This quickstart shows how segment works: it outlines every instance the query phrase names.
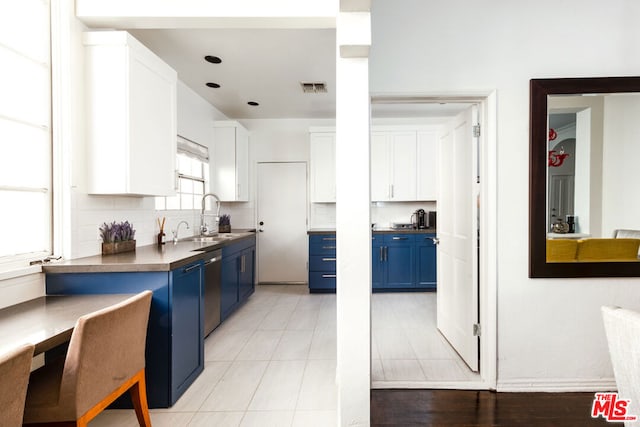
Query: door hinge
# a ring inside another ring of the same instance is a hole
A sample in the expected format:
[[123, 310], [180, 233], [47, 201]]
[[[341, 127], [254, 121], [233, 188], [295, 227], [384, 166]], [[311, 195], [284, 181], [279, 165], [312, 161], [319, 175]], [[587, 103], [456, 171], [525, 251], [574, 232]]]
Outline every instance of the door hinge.
[[475, 124], [472, 129], [473, 133], [473, 137], [477, 138], [480, 137], [481, 133], [481, 125], [479, 124]]
[[473, 336], [481, 336], [481, 325], [479, 324], [474, 324], [473, 327]]

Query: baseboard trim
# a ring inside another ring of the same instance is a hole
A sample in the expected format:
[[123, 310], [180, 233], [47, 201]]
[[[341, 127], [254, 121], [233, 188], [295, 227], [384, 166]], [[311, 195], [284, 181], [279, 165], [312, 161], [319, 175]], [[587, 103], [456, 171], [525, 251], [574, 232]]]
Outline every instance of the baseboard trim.
[[475, 381], [472, 380], [468, 381], [372, 381], [371, 388], [374, 389], [445, 389], [468, 390], [490, 390], [490, 387], [484, 381]]
[[529, 379], [507, 380], [497, 380], [497, 392], [586, 392], [613, 391], [617, 390], [615, 379], [611, 378], [593, 379], [586, 379], [569, 378], [565, 379]]

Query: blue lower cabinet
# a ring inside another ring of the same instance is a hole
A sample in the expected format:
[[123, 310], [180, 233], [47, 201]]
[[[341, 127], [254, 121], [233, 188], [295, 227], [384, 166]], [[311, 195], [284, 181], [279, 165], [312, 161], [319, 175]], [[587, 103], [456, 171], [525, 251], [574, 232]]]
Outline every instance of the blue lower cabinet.
[[424, 289], [435, 290], [437, 281], [436, 258], [436, 246], [434, 242], [435, 234], [426, 234], [422, 235], [416, 236], [417, 262], [416, 274], [417, 280], [417, 287]]
[[221, 320], [224, 320], [248, 298], [255, 290], [255, 236], [231, 245], [223, 247], [221, 297]]
[[385, 272], [384, 276], [385, 280], [384, 288], [394, 288], [409, 289], [415, 287], [415, 252], [414, 235], [385, 235]]
[[328, 233], [326, 234], [314, 234], [309, 236], [309, 262], [308, 266], [309, 276], [308, 281], [310, 293], [321, 293], [336, 292], [336, 234]]
[[372, 272], [371, 277], [373, 289], [382, 289], [385, 282], [385, 254], [384, 237], [380, 234], [374, 234], [372, 237]]
[[[164, 408], [172, 406], [203, 370], [204, 366], [203, 315], [203, 261], [198, 261], [168, 272], [77, 273], [46, 274], [46, 293], [62, 295], [67, 294], [104, 294], [137, 293], [147, 289], [153, 291], [146, 343], [146, 376], [148, 403], [150, 408]], [[131, 407], [130, 399], [118, 400], [116, 407]]]

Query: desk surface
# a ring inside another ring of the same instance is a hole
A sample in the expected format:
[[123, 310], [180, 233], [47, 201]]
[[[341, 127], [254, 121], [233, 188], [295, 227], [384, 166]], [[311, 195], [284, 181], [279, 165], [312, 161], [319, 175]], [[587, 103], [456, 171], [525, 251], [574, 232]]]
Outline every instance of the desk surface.
[[82, 316], [120, 302], [130, 297], [132, 294], [120, 294], [116, 295], [88, 295], [44, 296], [15, 305], [0, 309], [0, 354], [4, 353], [23, 344], [30, 343], [36, 345], [35, 354], [41, 353], [69, 340], [77, 319]]

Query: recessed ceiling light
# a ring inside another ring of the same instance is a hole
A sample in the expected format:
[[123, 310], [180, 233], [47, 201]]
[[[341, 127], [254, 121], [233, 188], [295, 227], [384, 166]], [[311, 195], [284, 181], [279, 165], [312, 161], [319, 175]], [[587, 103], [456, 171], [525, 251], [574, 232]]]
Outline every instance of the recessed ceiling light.
[[258, 106], [259, 104], [259, 103], [254, 101], [251, 101], [247, 102], [248, 105], [253, 106]]
[[205, 60], [211, 63], [218, 64], [222, 62], [221, 58], [220, 58], [216, 56], [208, 55], [204, 57]]
[[220, 88], [220, 85], [216, 83], [212, 82], [207, 82], [206, 85], [207, 87], [214, 88]]

